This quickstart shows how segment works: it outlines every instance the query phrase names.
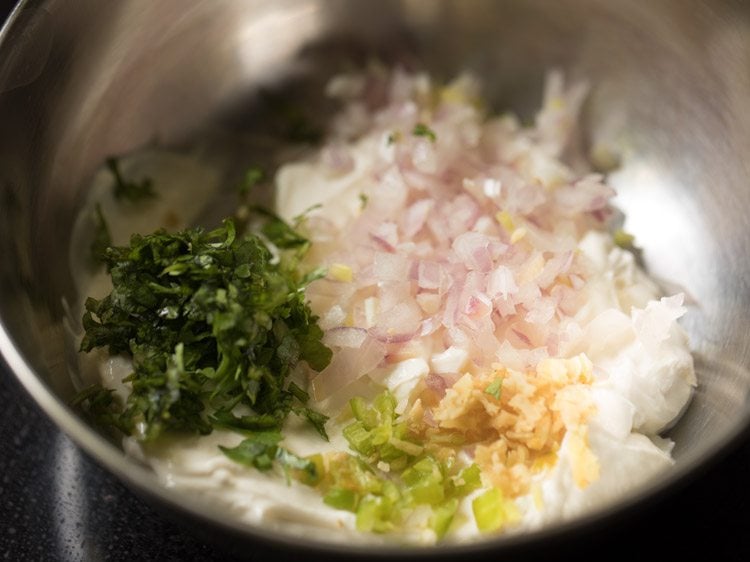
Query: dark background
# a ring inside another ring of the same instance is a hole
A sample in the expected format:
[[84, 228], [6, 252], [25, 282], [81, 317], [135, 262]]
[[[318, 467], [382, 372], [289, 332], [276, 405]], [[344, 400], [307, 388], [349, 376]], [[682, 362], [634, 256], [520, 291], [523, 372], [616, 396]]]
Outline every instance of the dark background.
[[[4, 364], [0, 361], [0, 560], [122, 561], [179, 560], [233, 560], [219, 545], [198, 540], [194, 533], [170, 520], [137, 497], [85, 455], [47, 419], [32, 401]], [[658, 557], [709, 560], [750, 560], [750, 441], [737, 446], [730, 454], [673, 493], [629, 512], [616, 521], [610, 521], [588, 533], [568, 537], [535, 553], [536, 557], [547, 559], [604, 559], [650, 560]], [[259, 548], [245, 551], [252, 558], [259, 560], [278, 559], [278, 554]], [[0, 21], [4, 21], [13, 3], [7, 0], [0, 0]]]

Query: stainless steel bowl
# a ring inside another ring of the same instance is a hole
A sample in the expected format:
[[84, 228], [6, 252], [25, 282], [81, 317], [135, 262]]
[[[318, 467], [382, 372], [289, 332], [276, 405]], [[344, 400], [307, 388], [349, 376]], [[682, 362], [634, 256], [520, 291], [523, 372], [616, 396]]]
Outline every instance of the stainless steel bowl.
[[544, 71], [554, 66], [591, 83], [592, 93], [585, 111], [585, 143], [606, 142], [622, 148], [622, 169], [614, 180], [629, 227], [643, 247], [646, 264], [654, 275], [682, 284], [696, 301], [684, 321], [694, 350], [700, 384], [692, 404], [670, 435], [676, 442], [676, 467], [615, 506], [534, 534], [500, 538], [474, 546], [441, 548], [439, 553], [467, 555], [488, 549], [507, 551], [590, 527], [594, 521], [620, 512], [673, 487], [727, 449], [748, 427], [750, 270], [750, 7], [747, 3], [679, 0], [654, 2], [427, 0], [174, 0], [117, 2], [44, 0], [22, 2], [2, 31], [0, 53], [0, 348], [12, 370], [45, 412], [87, 452], [137, 491], [190, 519], [241, 542], [268, 541], [274, 545], [352, 555], [364, 552], [355, 547], [333, 546], [242, 526], [194, 500], [161, 487], [150, 473], [90, 427], [67, 405], [74, 391], [67, 365], [62, 302], [75, 300], [68, 256], [73, 221], [92, 173], [108, 155], [125, 153], [158, 139], [159, 144], [180, 145], [209, 128], [252, 129], [263, 120], [262, 88], [312, 93], [333, 71], [375, 55], [386, 61], [421, 67], [446, 78], [468, 68], [483, 77], [492, 104], [527, 113], [539, 104]]

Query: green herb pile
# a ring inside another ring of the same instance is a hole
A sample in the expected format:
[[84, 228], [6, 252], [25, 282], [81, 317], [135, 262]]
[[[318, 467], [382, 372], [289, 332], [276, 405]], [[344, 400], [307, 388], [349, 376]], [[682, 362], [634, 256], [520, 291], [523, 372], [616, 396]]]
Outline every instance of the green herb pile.
[[[95, 386], [83, 391], [76, 399], [96, 421], [148, 442], [171, 430], [208, 434], [216, 426], [242, 431], [279, 430], [290, 411], [307, 419], [326, 440], [325, 417], [306, 406], [307, 393], [286, 379], [300, 360], [321, 371], [330, 361], [331, 351], [321, 343], [322, 332], [305, 301], [303, 288], [320, 273], [303, 276], [299, 271], [299, 261], [310, 243], [279, 218], [268, 213], [261, 235], [238, 235], [232, 220], [211, 231], [195, 228], [172, 234], [162, 230], [146, 236], [132, 235], [129, 246], [100, 248], [97, 253], [112, 277], [113, 291], [100, 301], [89, 297], [85, 303], [83, 351], [106, 347], [110, 355], [122, 354], [132, 358], [133, 372], [124, 380], [132, 385], [132, 392], [123, 405], [110, 390]], [[269, 243], [281, 256], [273, 256]]]

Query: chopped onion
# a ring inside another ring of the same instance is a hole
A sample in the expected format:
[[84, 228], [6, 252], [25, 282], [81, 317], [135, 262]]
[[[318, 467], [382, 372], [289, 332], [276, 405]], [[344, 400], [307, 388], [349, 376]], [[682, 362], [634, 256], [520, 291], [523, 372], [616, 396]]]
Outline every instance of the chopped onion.
[[452, 246], [457, 259], [466, 264], [468, 269], [473, 269], [485, 272], [489, 271], [493, 265], [492, 256], [490, 252], [491, 241], [488, 236], [474, 232], [467, 232], [458, 236], [453, 242]]
[[345, 387], [377, 368], [384, 359], [386, 353], [385, 346], [375, 338], [365, 337], [359, 348], [349, 347], [343, 347], [335, 352], [329, 365], [312, 380], [312, 386], [314, 397], [318, 401], [323, 400], [339, 390]]
[[405, 238], [411, 238], [418, 234], [425, 224], [429, 214], [435, 205], [435, 201], [431, 199], [420, 199], [408, 207], [404, 216], [402, 223], [402, 228]]
[[361, 328], [347, 327], [342, 326], [328, 330], [324, 335], [323, 343], [328, 346], [360, 349], [367, 336], [367, 331]]
[[[456, 372], [468, 365], [487, 366], [498, 359], [510, 366], [527, 365], [566, 346], [571, 337], [560, 336], [585, 301], [586, 262], [576, 258], [580, 234], [591, 227], [592, 217], [605, 217], [613, 191], [598, 174], [579, 176], [558, 158], [568, 143], [585, 88], [566, 85], [559, 74], [550, 75], [543, 108], [532, 127], [524, 127], [511, 115], [483, 122], [481, 112], [468, 101], [475, 85], [468, 82], [424, 112], [424, 101], [434, 93], [427, 77], [398, 70], [391, 73], [375, 72], [358, 77], [349, 74], [328, 84], [330, 94], [344, 99], [348, 106], [335, 123], [334, 140], [321, 151], [321, 162], [338, 175], [336, 194], [327, 215], [325, 207], [310, 216], [310, 238], [315, 242], [312, 253], [318, 262], [346, 265], [353, 273], [335, 283], [325, 279], [310, 284], [306, 295], [325, 329], [325, 341], [335, 349], [334, 362], [314, 380], [315, 394], [324, 396], [366, 374], [367, 370], [347, 363], [355, 352], [364, 356], [369, 366], [402, 360], [413, 354], [432, 357], [432, 377]], [[677, 309], [667, 304], [665, 310], [645, 311], [638, 317], [644, 332], [659, 337]]]
[[448, 385], [445, 378], [439, 375], [434, 373], [429, 373], [425, 379], [425, 383], [428, 388], [433, 391], [438, 398], [442, 398], [445, 394]]
[[443, 269], [439, 263], [428, 260], [420, 260], [418, 263], [418, 286], [423, 289], [436, 290], [440, 288], [443, 274]]
[[395, 223], [388, 221], [384, 221], [375, 227], [371, 232], [370, 236], [380, 247], [388, 252], [394, 252], [398, 243], [398, 236], [397, 227]]
[[518, 287], [515, 282], [513, 272], [506, 266], [500, 265], [489, 275], [486, 292], [492, 298], [500, 297], [506, 299], [518, 291]]

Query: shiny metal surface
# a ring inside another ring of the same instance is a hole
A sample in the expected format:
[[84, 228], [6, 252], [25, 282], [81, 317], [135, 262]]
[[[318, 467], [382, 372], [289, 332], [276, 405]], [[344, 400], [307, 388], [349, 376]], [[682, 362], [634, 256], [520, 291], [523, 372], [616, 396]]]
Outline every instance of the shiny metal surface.
[[[685, 321], [695, 352], [700, 385], [692, 405], [670, 435], [676, 440], [676, 468], [615, 508], [529, 536], [504, 538], [462, 550], [515, 547], [589, 525], [592, 521], [666, 489], [707, 462], [748, 428], [750, 381], [750, 289], [750, 5], [741, 2], [675, 1], [614, 3], [601, 0], [529, 1], [457, 0], [453, 1], [279, 0], [177, 0], [110, 2], [49, 0], [22, 3], [3, 31], [0, 49], [0, 348], [9, 365], [43, 409], [85, 450], [135, 488], [186, 515], [206, 521], [241, 540], [259, 540], [260, 531], [241, 527], [193, 501], [160, 488], [150, 474], [87, 426], [65, 405], [73, 390], [66, 367], [62, 301], [74, 299], [67, 258], [72, 224], [88, 178], [106, 156], [127, 152], [155, 140], [168, 145], [184, 143], [209, 126], [252, 130], [264, 112], [257, 93], [262, 87], [312, 93], [334, 71], [376, 55], [386, 61], [426, 68], [444, 78], [470, 68], [486, 81], [486, 93], [496, 107], [528, 112], [539, 104], [543, 73], [554, 65], [590, 82], [593, 91], [585, 113], [585, 142], [609, 142], [621, 152], [623, 166], [612, 180], [620, 193], [617, 202], [629, 217], [625, 226], [637, 236], [652, 274], [683, 285], [696, 301]], [[312, 548], [321, 546], [263, 532], [263, 539]], [[308, 103], [318, 108], [314, 93]]]

